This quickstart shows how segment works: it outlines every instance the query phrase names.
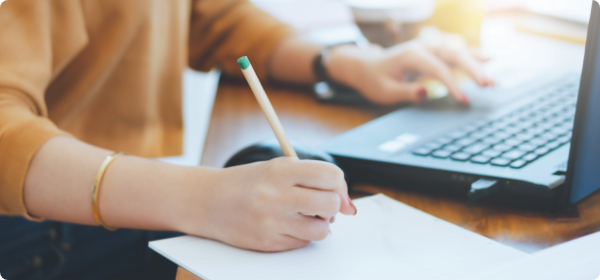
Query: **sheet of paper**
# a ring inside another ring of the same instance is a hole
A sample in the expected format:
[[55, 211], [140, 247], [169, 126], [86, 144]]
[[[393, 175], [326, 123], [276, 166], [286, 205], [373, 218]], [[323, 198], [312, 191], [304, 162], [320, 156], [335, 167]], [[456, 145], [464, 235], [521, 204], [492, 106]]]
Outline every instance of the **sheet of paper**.
[[489, 270], [484, 273], [478, 273], [462, 279], [466, 280], [477, 280], [481, 279], [490, 280], [504, 280], [506, 279], [517, 280], [591, 280], [600, 279], [600, 232], [589, 235], [535, 253], [525, 257]]
[[331, 233], [324, 241], [314, 242], [303, 248], [279, 253], [265, 253], [238, 249], [219, 242], [191, 236], [187, 236], [151, 242], [149, 247], [191, 272], [205, 279], [215, 280], [236, 279], [433, 279], [459, 279], [473, 269], [480, 270], [493, 267], [527, 255], [522, 252], [489, 239], [420, 211], [380, 194], [354, 201], [359, 213], [355, 216], [337, 215], [335, 223], [331, 225]]

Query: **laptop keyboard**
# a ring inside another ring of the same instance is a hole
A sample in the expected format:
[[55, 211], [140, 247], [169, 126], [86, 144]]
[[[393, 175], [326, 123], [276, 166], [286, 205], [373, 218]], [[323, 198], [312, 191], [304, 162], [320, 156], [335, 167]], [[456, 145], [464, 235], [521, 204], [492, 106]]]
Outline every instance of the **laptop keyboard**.
[[501, 167], [519, 169], [570, 142], [571, 138], [578, 91], [578, 83], [572, 82], [559, 85], [547, 86], [540, 90], [547, 93], [530, 103], [508, 114], [493, 120], [479, 120], [464, 126], [444, 136], [438, 138], [412, 151], [413, 155], [464, 162]]

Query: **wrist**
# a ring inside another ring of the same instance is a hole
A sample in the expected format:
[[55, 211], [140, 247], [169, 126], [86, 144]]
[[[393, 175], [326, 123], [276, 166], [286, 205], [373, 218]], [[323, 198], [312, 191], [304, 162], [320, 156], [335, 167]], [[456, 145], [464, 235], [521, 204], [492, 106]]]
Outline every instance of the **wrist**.
[[210, 224], [211, 205], [214, 192], [218, 190], [218, 184], [222, 171], [218, 169], [203, 167], [191, 167], [186, 170], [181, 183], [177, 187], [175, 191], [177, 194], [177, 199], [173, 200], [172, 209], [176, 209], [172, 218], [172, 226], [175, 231], [201, 236], [207, 237], [211, 236], [209, 222]]
[[357, 46], [348, 44], [346, 45], [341, 45], [333, 47], [330, 49], [328, 57], [323, 59], [323, 63], [326, 70], [331, 79], [335, 81], [359, 90], [361, 77], [360, 72], [365, 67], [364, 60], [361, 56], [361, 49]]

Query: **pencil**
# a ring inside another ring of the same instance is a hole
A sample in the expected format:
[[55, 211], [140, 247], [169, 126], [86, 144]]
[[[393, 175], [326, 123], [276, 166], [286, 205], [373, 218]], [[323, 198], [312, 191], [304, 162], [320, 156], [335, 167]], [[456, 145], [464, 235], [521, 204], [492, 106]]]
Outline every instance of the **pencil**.
[[265, 92], [260, 82], [247, 57], [243, 56], [238, 59], [237, 61], [257, 100], [271, 127], [285, 155], [288, 157], [298, 158], [298, 157], [289, 140]]

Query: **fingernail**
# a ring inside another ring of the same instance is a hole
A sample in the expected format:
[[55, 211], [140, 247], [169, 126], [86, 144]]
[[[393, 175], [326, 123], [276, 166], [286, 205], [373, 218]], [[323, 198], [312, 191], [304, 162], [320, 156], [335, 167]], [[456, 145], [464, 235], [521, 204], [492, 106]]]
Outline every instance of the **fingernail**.
[[333, 216], [332, 218], [331, 216], [329, 223], [334, 223], [335, 221], [335, 216]]
[[350, 205], [354, 208], [354, 214], [352, 215], [356, 215], [357, 213], [357, 209], [354, 205], [351, 199], [348, 197], [348, 201]]
[[419, 101], [424, 101], [428, 99], [427, 91], [426, 88], [422, 87], [418, 90], [417, 94], [418, 94]]
[[470, 101], [467, 96], [463, 95], [463, 100], [462, 100], [465, 104], [469, 105], [467, 104], [470, 104]]
[[494, 81], [489, 78], [485, 76], [482, 79], [482, 84], [485, 86], [492, 86], [494, 85]]

